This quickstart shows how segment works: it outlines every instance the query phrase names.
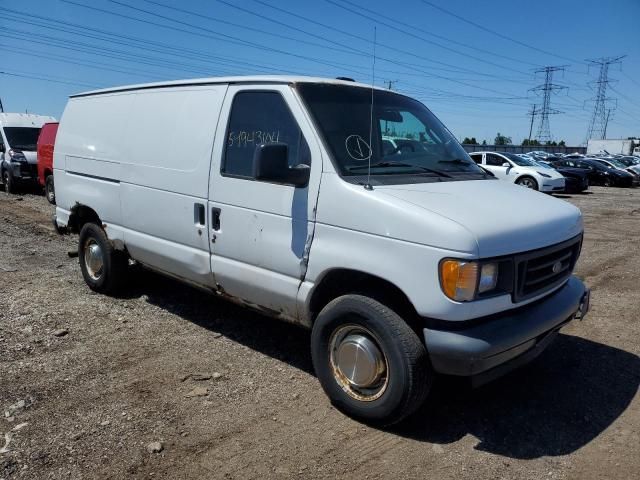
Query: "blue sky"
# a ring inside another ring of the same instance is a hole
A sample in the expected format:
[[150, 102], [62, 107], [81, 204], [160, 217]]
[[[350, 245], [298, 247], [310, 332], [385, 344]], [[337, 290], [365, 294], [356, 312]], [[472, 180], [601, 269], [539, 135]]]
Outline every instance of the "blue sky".
[[588, 84], [597, 78], [597, 68], [588, 68], [585, 58], [626, 55], [621, 64], [610, 66], [610, 78], [617, 80], [607, 94], [616, 108], [609, 123], [608, 138], [640, 136], [640, 0], [541, 0], [533, 1], [511, 0], [406, 0], [395, 2], [376, 0], [183, 0], [0, 0], [0, 94], [6, 111], [27, 111], [60, 117], [69, 94], [99, 87], [203, 76], [289, 73], [328, 76], [348, 76], [370, 84], [374, 29], [377, 37], [376, 85], [391, 81], [393, 89], [415, 96], [432, 109], [459, 138], [471, 136], [491, 142], [498, 131], [519, 143], [528, 136], [530, 118], [525, 113], [541, 99], [530, 89], [542, 83], [543, 77], [533, 71], [546, 65], [567, 65], [564, 73], [557, 73], [553, 83], [569, 87], [553, 95], [550, 106], [565, 113], [550, 116], [551, 134], [576, 146], [584, 141], [593, 104], [587, 101], [596, 94]]

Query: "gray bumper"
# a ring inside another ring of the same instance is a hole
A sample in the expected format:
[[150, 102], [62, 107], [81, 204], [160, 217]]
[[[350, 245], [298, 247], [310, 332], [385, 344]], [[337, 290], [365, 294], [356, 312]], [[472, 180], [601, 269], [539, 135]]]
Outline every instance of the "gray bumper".
[[425, 341], [434, 369], [439, 373], [462, 376], [474, 376], [474, 383], [480, 384], [493, 379], [535, 358], [553, 339], [561, 327], [571, 321], [582, 307], [587, 290], [582, 282], [576, 277], [571, 277], [562, 288], [545, 298], [532, 304], [507, 312], [475, 321], [467, 328], [448, 330], [424, 328]]

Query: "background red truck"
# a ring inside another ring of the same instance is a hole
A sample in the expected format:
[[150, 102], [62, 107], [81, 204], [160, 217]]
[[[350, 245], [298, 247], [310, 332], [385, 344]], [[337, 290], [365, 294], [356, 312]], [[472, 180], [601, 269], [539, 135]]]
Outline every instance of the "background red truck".
[[40, 132], [37, 143], [37, 162], [38, 182], [45, 190], [45, 194], [47, 199], [50, 203], [55, 204], [55, 193], [53, 173], [53, 155], [55, 140], [59, 124], [55, 122], [44, 124]]

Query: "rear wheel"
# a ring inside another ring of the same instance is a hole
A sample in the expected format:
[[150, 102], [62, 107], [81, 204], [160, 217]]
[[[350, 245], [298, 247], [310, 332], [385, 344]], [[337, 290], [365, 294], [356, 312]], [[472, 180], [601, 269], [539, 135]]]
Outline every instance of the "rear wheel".
[[320, 313], [314, 324], [311, 341], [312, 358], [316, 374], [325, 392], [336, 407], [346, 414], [369, 423], [387, 425], [399, 422], [420, 407], [429, 391], [434, 375], [429, 363], [426, 350], [415, 332], [393, 311], [384, 305], [370, 298], [359, 295], [345, 295], [330, 302]]
[[79, 237], [79, 244], [78, 253], [81, 270], [85, 281], [92, 290], [100, 293], [113, 294], [123, 285], [126, 275], [128, 260], [124, 252], [115, 250], [101, 227], [94, 223], [87, 223], [82, 227]]
[[517, 184], [531, 189], [538, 190], [538, 183], [533, 177], [525, 176], [520, 178], [516, 181], [516, 185]]
[[54, 180], [53, 175], [49, 175], [46, 177], [45, 184], [45, 194], [47, 199], [50, 204], [54, 204], [55, 206], [55, 195]]

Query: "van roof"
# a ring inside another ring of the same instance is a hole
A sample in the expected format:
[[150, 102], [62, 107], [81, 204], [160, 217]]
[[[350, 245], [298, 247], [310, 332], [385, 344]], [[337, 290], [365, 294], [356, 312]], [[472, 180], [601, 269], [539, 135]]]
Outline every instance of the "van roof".
[[[361, 83], [348, 80], [318, 77], [302, 76], [274, 75], [257, 75], [255, 76], [206, 77], [206, 78], [189, 79], [122, 86], [96, 90], [79, 93], [70, 96], [70, 98], [112, 93], [135, 90], [199, 85], [218, 84], [280, 84], [303, 83], [323, 83], [371, 88], [371, 85]], [[385, 90], [378, 87], [373, 87], [378, 90]]]
[[58, 121], [54, 117], [25, 113], [6, 113], [2, 112], [0, 115], [0, 126], [7, 127], [40, 127], [45, 123]]

